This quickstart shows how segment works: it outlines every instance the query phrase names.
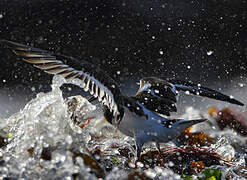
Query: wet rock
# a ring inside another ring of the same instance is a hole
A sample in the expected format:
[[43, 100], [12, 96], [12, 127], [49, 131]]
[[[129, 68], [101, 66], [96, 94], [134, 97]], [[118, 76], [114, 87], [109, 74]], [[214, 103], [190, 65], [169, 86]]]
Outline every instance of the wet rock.
[[151, 178], [147, 177], [145, 174], [145, 173], [137, 171], [132, 171], [134, 172], [130, 172], [128, 175], [128, 180], [151, 180]]
[[0, 160], [0, 166], [4, 166], [5, 164], [5, 160], [1, 159]]
[[101, 163], [103, 164], [106, 171], [108, 172], [112, 170], [114, 166], [116, 166], [111, 159], [106, 159]]
[[130, 158], [134, 156], [134, 155], [129, 148], [125, 147], [120, 147], [118, 150], [121, 156], [123, 156], [127, 158]]
[[84, 153], [76, 152], [73, 153], [73, 157], [74, 161], [77, 157], [81, 157], [83, 160], [85, 165], [86, 165], [91, 168], [92, 173], [96, 175], [98, 177], [96, 178], [101, 178], [105, 177], [105, 175], [104, 171], [95, 159], [94, 159], [88, 155]]
[[55, 149], [55, 147], [47, 147], [43, 148], [41, 153], [41, 157], [43, 160], [50, 161], [52, 158], [52, 153]]
[[72, 179], [74, 180], [78, 180], [83, 179], [83, 176], [79, 173], [76, 173], [72, 174]]
[[8, 139], [8, 135], [5, 131], [1, 130], [0, 131], [0, 148], [2, 148], [7, 145]]
[[17, 178], [11, 177], [4, 177], [3, 180], [17, 180]]
[[30, 148], [28, 148], [27, 151], [31, 157], [32, 156], [34, 155], [34, 148], [32, 147]]

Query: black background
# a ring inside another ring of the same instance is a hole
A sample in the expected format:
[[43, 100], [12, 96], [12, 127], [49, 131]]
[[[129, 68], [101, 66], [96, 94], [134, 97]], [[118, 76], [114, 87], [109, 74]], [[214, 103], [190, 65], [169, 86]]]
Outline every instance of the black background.
[[[80, 59], [85, 59], [99, 65], [126, 88], [140, 77], [145, 76], [174, 77], [180, 79], [189, 79], [219, 88], [222, 82], [231, 83], [237, 77], [244, 77], [246, 73], [247, 58], [247, 0], [182, 0], [104, 0], [100, 1], [94, 0], [73, 0], [69, 1], [41, 0], [0, 0], [0, 38], [14, 41], [65, 54]], [[0, 77], [0, 88], [8, 91], [7, 95], [11, 97], [15, 94], [34, 94], [40, 91], [46, 91], [49, 87], [51, 76], [45, 74], [29, 65], [19, 60], [8, 50], [0, 47], [0, 62], [1, 66]]]

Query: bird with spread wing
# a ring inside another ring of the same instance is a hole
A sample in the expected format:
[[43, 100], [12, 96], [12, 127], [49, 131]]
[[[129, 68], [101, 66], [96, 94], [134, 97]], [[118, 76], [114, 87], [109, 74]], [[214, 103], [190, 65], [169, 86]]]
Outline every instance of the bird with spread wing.
[[137, 156], [139, 156], [142, 150], [142, 146], [146, 143], [152, 141], [156, 142], [159, 148], [159, 143], [165, 143], [176, 138], [183, 131], [187, 128], [195, 124], [205, 121], [205, 119], [188, 120], [178, 119], [172, 119], [168, 118], [171, 112], [176, 112], [177, 95], [179, 91], [187, 91], [193, 94], [227, 102], [238, 105], [243, 106], [244, 104], [237, 100], [231, 97], [214, 90], [204, 87], [199, 84], [195, 84], [190, 82], [175, 80], [166, 81], [162, 79], [154, 77], [147, 77], [140, 80], [140, 86], [138, 92], [133, 96], [126, 96], [122, 94], [118, 84], [106, 73], [96, 65], [84, 60], [78, 60], [71, 57], [53, 53], [48, 51], [28, 46], [5, 40], [1, 40], [1, 43], [5, 45], [13, 51], [16, 55], [20, 57], [25, 61], [31, 64], [49, 74], [61, 75], [66, 79], [75, 79], [79, 80], [84, 91], [89, 91], [90, 94], [102, 104], [105, 119], [110, 123], [115, 126], [123, 133], [128, 136], [134, 137], [136, 144], [137, 152]]

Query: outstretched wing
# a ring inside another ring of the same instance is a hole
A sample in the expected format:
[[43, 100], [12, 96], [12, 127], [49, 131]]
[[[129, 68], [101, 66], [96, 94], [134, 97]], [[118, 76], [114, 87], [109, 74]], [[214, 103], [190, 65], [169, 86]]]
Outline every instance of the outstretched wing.
[[222, 101], [225, 101], [234, 104], [242, 106], [244, 106], [245, 105], [241, 102], [237, 100], [230, 96], [226, 95], [223, 94], [215, 90], [213, 90], [209, 88], [201, 86], [201, 84], [196, 84], [190, 81], [191, 82], [179, 80], [169, 80], [169, 82], [173, 84], [178, 91], [182, 90], [183, 91], [187, 91], [192, 94], [197, 95], [214, 99]]
[[148, 77], [140, 80], [140, 86], [134, 98], [138, 101], [148, 109], [159, 114], [170, 116], [170, 112], [176, 112], [177, 110], [176, 106], [177, 98], [177, 92], [173, 85], [168, 82], [158, 78], [152, 77]]
[[142, 103], [145, 107], [151, 111], [164, 115], [169, 116], [171, 112], [176, 112], [177, 110], [176, 106], [178, 91], [182, 90], [183, 91], [187, 91], [193, 94], [206, 97], [231, 103], [243, 106], [244, 104], [237, 100], [229, 96], [223, 94], [217, 91], [204, 87], [199, 84], [199, 85], [194, 84], [190, 82], [180, 81], [165, 81], [165, 80], [153, 77], [148, 77], [140, 80], [140, 86], [138, 91], [136, 94], [135, 99]]
[[36, 48], [5, 40], [0, 41], [0, 42], [4, 44], [11, 49], [16, 55], [20, 57], [25, 61], [32, 64], [36, 67], [43, 70], [47, 73], [52, 74], [62, 75], [66, 80], [75, 80], [80, 82], [75, 85], [78, 85], [84, 89], [84, 91], [89, 91], [91, 95], [92, 95], [109, 108], [115, 118], [120, 114], [119, 110], [122, 102], [121, 97], [121, 92], [117, 83], [108, 75], [95, 65], [83, 60], [79, 61], [73, 58], [62, 55], [55, 54], [51, 52]]

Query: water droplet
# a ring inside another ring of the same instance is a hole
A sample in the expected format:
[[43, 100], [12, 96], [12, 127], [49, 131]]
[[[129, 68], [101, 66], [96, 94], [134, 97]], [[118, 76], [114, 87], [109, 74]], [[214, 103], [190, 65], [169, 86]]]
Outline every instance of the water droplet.
[[241, 87], [241, 88], [245, 86], [246, 85], [242, 83], [238, 83], [239, 87]]
[[190, 92], [189, 91], [185, 91], [185, 94], [190, 95]]
[[169, 167], [173, 167], [174, 166], [174, 162], [173, 161], [169, 161], [168, 164]]
[[140, 168], [144, 167], [144, 164], [140, 162], [137, 162], [137, 167], [142, 167]]
[[65, 140], [67, 144], [70, 144], [68, 145], [72, 144], [73, 140], [71, 136], [69, 135], [67, 136], [66, 136]]
[[213, 51], [207, 51], [207, 55], [209, 56], [213, 54]]
[[159, 94], [159, 90], [157, 89], [156, 89], [153, 91], [157, 94]]

